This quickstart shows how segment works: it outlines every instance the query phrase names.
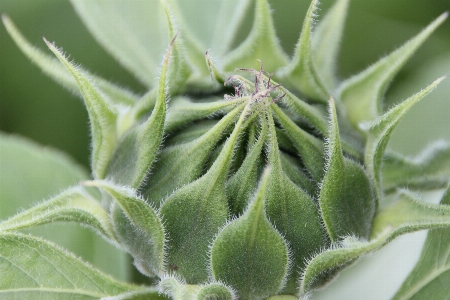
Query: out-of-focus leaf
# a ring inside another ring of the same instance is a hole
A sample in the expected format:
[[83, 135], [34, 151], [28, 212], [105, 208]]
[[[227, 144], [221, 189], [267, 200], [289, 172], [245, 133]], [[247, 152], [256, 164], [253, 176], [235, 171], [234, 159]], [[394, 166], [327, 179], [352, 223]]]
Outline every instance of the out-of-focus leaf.
[[221, 283], [209, 283], [209, 284], [201, 286], [196, 296], [198, 300], [210, 300], [214, 299], [221, 300], [232, 300], [236, 299], [236, 296], [233, 290]]
[[101, 300], [150, 300], [148, 299], [155, 300], [168, 300], [168, 298], [161, 294], [160, 294], [158, 289], [154, 287], [150, 288], [146, 287], [141, 290], [137, 291], [127, 292], [119, 295], [106, 297], [101, 298]]
[[[4, 219], [12, 216], [21, 210], [31, 207], [31, 205], [58, 193], [81, 181], [89, 179], [89, 174], [70, 158], [56, 150], [40, 146], [28, 140], [14, 136], [8, 136], [0, 133], [0, 218]], [[35, 235], [43, 237], [64, 247], [105, 272], [113, 275], [122, 280], [128, 279], [130, 267], [126, 254], [108, 243], [97, 234], [86, 228], [67, 223], [44, 226], [28, 229]]]
[[397, 153], [387, 153], [383, 159], [382, 172], [383, 189], [386, 191], [392, 191], [398, 187], [426, 189], [431, 189], [442, 188], [446, 186], [450, 177], [450, 143], [443, 141], [437, 141], [428, 146], [422, 153], [415, 157], [405, 157]]
[[78, 0], [72, 0], [71, 2], [78, 14], [92, 34], [105, 49], [144, 84], [149, 87], [155, 85], [155, 79], [158, 75], [158, 71], [160, 64], [160, 59], [164, 54], [173, 36], [169, 36], [169, 27], [167, 23], [167, 16], [162, 6], [159, 1], [132, 1], [126, 3], [120, 0], [102, 1]]
[[350, 123], [357, 129], [360, 123], [366, 121], [372, 121], [382, 114], [382, 99], [389, 83], [401, 68], [412, 55], [447, 17], [447, 12], [440, 16], [420, 33], [401, 47], [372, 65], [362, 72], [344, 81], [339, 88], [338, 94], [341, 101], [345, 105]]
[[376, 192], [379, 200], [382, 196], [381, 191], [381, 169], [385, 151], [392, 133], [396, 126], [409, 109], [427, 95], [441, 82], [447, 77], [445, 76], [436, 80], [426, 88], [412, 96], [373, 121], [368, 123], [363, 124], [362, 128], [367, 132], [368, 138], [366, 143], [365, 156], [364, 162], [367, 170], [374, 182]]
[[329, 94], [321, 80], [313, 64], [313, 60], [312, 39], [311, 35], [316, 9], [317, 11], [318, 0], [313, 0], [311, 3], [304, 21], [299, 40], [298, 40], [292, 61], [283, 69], [279, 72], [279, 76], [286, 79], [291, 85], [295, 87], [308, 97], [318, 101], [324, 103], [328, 100]]
[[44, 39], [49, 48], [69, 71], [75, 79], [82, 93], [86, 107], [88, 111], [91, 125], [92, 143], [92, 152], [91, 163], [94, 176], [97, 179], [103, 179], [106, 173], [106, 169], [111, 156], [117, 141], [116, 125], [116, 121], [118, 113], [115, 107], [108, 103], [98, 89], [94, 85], [91, 79], [72, 63], [65, 58], [62, 52], [51, 43]]
[[15, 233], [2, 233], [0, 235], [0, 273], [2, 274], [0, 282], [0, 298], [9, 299], [98, 299], [102, 297], [115, 295], [130, 291], [139, 290], [139, 287], [119, 282], [89, 266], [71, 254], [48, 242], [39, 238]]
[[264, 63], [266, 70], [272, 72], [285, 65], [288, 61], [287, 57], [280, 45], [276, 35], [269, 4], [267, 0], [256, 0], [255, 15], [254, 23], [251, 31], [248, 37], [235, 49], [226, 55], [224, 59], [224, 69], [227, 71], [232, 71], [236, 68], [259, 68], [259, 64], [258, 59]]
[[[450, 294], [450, 285], [446, 284], [450, 281], [450, 229], [434, 229], [429, 232], [422, 251], [421, 257], [408, 277], [392, 299], [395, 300], [404, 300], [411, 299], [415, 300], [426, 299], [446, 299]], [[450, 185], [449, 185], [441, 201], [442, 205], [450, 205]]]
[[312, 35], [312, 39], [313, 63], [324, 85], [328, 91], [334, 90], [336, 83], [336, 75], [337, 57], [343, 34], [344, 25], [347, 14], [349, 0], [339, 0], [334, 5], [320, 22]]

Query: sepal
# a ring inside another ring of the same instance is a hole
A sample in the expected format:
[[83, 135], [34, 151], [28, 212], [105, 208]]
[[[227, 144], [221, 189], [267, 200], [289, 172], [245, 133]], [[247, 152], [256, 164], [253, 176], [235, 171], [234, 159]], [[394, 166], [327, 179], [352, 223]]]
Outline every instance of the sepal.
[[219, 233], [212, 244], [210, 256], [211, 271], [215, 280], [220, 280], [234, 289], [238, 297], [244, 299], [262, 299], [275, 294], [282, 288], [289, 268], [289, 254], [286, 242], [270, 223], [265, 214], [264, 201], [269, 177], [270, 169], [266, 169], [254, 198], [243, 215], [227, 224]]

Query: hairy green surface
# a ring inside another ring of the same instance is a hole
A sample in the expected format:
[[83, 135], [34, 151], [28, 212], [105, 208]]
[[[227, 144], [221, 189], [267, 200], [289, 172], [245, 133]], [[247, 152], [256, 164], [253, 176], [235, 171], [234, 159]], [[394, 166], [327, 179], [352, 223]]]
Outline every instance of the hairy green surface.
[[[428, 295], [444, 300], [447, 290], [434, 292], [439, 281], [450, 287], [447, 271], [446, 238], [442, 238], [450, 226], [448, 192], [439, 205], [426, 203], [406, 188], [428, 189], [448, 187], [448, 142], [435, 143], [417, 159], [410, 159], [387, 149], [393, 131], [404, 115], [447, 77], [441, 77], [421, 91], [385, 112], [382, 108], [382, 100], [388, 84], [415, 51], [448, 16], [445, 12], [414, 38], [361, 73], [339, 82], [335, 69], [349, 1], [338, 0], [317, 26], [318, 1], [312, 0], [307, 13], [291, 60], [277, 39], [270, 1], [192, 1], [170, 0], [138, 2], [71, 0], [73, 6], [97, 41], [147, 88], [143, 96], [137, 96], [89, 72], [67, 59], [63, 52], [44, 38], [44, 42], [56, 58], [32, 47], [6, 15], [2, 21], [19, 48], [51, 77], [83, 98], [89, 117], [92, 141], [91, 178], [70, 164], [72, 185], [53, 197], [0, 223], [0, 298], [91, 299], [155, 299], [169, 297], [175, 300], [204, 299], [305, 299], [317, 288], [324, 286], [342, 270], [364, 255], [378, 250], [399, 235], [425, 229], [432, 229], [421, 259], [396, 296], [400, 299], [420, 299]], [[91, 228], [106, 240], [131, 255], [137, 271], [149, 279], [140, 287], [111, 279], [54, 244], [19, 232], [23, 229], [54, 222], [74, 222]], [[9, 152], [0, 162], [12, 170], [26, 171], [20, 161], [8, 161], [13, 140], [2, 138], [0, 146]], [[254, 12], [253, 23], [247, 37], [234, 46], [247, 13]], [[193, 11], [204, 7], [218, 12], [217, 20], [207, 13], [201, 21]], [[42, 149], [31, 149], [30, 155], [40, 156]], [[433, 260], [438, 267], [429, 268], [428, 260]], [[438, 238], [444, 242], [435, 247]]]

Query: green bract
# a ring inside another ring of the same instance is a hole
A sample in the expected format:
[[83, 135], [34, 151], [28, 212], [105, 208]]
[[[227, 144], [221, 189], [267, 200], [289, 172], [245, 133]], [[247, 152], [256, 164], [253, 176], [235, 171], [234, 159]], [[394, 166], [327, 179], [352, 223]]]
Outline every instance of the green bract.
[[[207, 1], [209, 8], [217, 12], [217, 24], [196, 24], [186, 11], [186, 2], [196, 7], [205, 3], [199, 0], [128, 1], [124, 7], [122, 1], [70, 0], [77, 12], [100, 44], [149, 89], [145, 95], [138, 96], [88, 72], [67, 59], [61, 50], [43, 38], [51, 52], [42, 51], [30, 45], [7, 16], [3, 16], [3, 23], [19, 48], [47, 74], [83, 98], [90, 120], [92, 140], [92, 177], [35, 206], [0, 223], [0, 298], [91, 299], [154, 299], [165, 296], [175, 299], [296, 299], [310, 296], [311, 291], [326, 284], [341, 270], [365, 254], [378, 250], [398, 235], [423, 229], [432, 229], [421, 260], [431, 259], [439, 247], [448, 252], [450, 225], [449, 186], [450, 170], [450, 144], [438, 141], [415, 160], [386, 150], [391, 134], [405, 113], [443, 81], [442, 77], [388, 111], [382, 111], [382, 99], [388, 84], [410, 56], [447, 17], [446, 12], [404, 45], [357, 75], [339, 83], [335, 75], [336, 60], [349, 0], [338, 0], [319, 25], [314, 26], [318, 0], [312, 0], [291, 60], [278, 43], [268, 0]], [[151, 279], [149, 286], [139, 286], [115, 281], [54, 244], [17, 231], [56, 221], [75, 222], [92, 229], [111, 243], [130, 254], [138, 271]], [[418, 299], [433, 290], [433, 279], [446, 282], [434, 299], [445, 299], [450, 293], [448, 258], [439, 261], [438, 273], [421, 261], [395, 297], [399, 299]], [[253, 4], [255, 13], [253, 26], [247, 38], [232, 50], [231, 46], [242, 19]], [[408, 189], [448, 188], [441, 204], [426, 204]], [[116, 40], [116, 31], [126, 31], [124, 42]], [[442, 235], [447, 235], [445, 243], [435, 245]], [[0, 141], [7, 143], [7, 138], [0, 134]], [[387, 204], [386, 196], [396, 199]]]

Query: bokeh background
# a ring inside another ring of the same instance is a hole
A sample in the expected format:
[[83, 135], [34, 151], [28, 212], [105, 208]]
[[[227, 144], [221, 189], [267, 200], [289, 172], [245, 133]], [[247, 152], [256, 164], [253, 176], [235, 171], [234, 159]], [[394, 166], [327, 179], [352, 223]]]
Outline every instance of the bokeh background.
[[[47, 77], [22, 54], [5, 31], [4, 27], [0, 25], [0, 131], [17, 134], [31, 139], [42, 145], [53, 147], [67, 153], [76, 161], [87, 168], [89, 164], [89, 147], [88, 118], [81, 100], [71, 94]], [[343, 79], [363, 69], [405, 42], [443, 12], [450, 10], [450, 0], [352, 0], [338, 63], [338, 76]], [[98, 45], [77, 16], [68, 0], [0, 0], [0, 12], [8, 14], [22, 32], [37, 48], [46, 49], [42, 36], [62, 47], [73, 59], [94, 73], [139, 93], [144, 93], [145, 89]], [[430, 95], [411, 110], [401, 122], [395, 132], [390, 144], [391, 148], [413, 156], [434, 139], [450, 139], [450, 79], [447, 79]], [[447, 20], [420, 49], [396, 77], [386, 96], [385, 109], [390, 107], [423, 88], [440, 76], [450, 73], [450, 20]], [[414, 261], [420, 251], [420, 243], [426, 233], [409, 235], [396, 244], [401, 256], [394, 254], [385, 254], [383, 266], [376, 262], [362, 262], [382, 279], [372, 287], [364, 286], [371, 283], [360, 283], [354, 288], [359, 294], [329, 294], [323, 293], [323, 299], [368, 299], [375, 294], [375, 299], [384, 299], [375, 292], [389, 288], [390, 282], [387, 275], [393, 275], [397, 282], [391, 285], [401, 283], [402, 278], [398, 267], [408, 272], [408, 263], [412, 269], [411, 262], [400, 260], [406, 257]], [[310, 0], [271, 0], [278, 35], [286, 52], [292, 54]], [[239, 37], [244, 39], [253, 18], [250, 12]], [[319, 16], [323, 14], [334, 1], [322, 0]], [[345, 274], [342, 279], [351, 282], [355, 280]]]

